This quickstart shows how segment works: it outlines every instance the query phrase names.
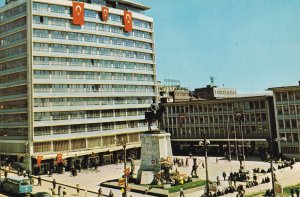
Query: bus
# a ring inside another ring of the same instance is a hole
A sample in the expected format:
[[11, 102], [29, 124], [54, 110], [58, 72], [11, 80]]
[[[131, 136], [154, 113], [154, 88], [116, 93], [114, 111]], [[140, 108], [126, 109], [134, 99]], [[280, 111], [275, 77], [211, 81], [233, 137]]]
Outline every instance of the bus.
[[20, 176], [8, 176], [10, 177], [6, 177], [2, 182], [0, 186], [2, 190], [8, 192], [12, 194], [25, 194], [31, 192], [32, 192], [32, 186], [29, 178], [24, 178]]

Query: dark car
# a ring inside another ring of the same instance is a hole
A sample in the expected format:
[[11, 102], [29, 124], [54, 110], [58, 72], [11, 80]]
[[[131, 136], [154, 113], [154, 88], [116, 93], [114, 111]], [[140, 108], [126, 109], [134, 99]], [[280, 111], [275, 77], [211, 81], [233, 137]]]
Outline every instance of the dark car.
[[31, 197], [52, 197], [49, 193], [45, 192], [38, 192], [34, 194], [31, 194]]

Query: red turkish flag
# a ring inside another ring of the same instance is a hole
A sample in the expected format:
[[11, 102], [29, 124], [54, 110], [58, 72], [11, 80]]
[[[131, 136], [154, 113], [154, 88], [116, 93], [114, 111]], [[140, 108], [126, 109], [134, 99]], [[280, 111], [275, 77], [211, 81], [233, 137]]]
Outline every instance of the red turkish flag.
[[74, 2], [73, 0], [72, 5], [73, 20], [73, 24], [76, 25], [84, 25], [84, 3], [80, 2]]
[[101, 17], [102, 21], [106, 22], [108, 20], [109, 12], [109, 8], [107, 7], [102, 6], [102, 10]]
[[132, 31], [132, 13], [128, 11], [124, 10], [124, 19], [125, 31], [128, 32]]

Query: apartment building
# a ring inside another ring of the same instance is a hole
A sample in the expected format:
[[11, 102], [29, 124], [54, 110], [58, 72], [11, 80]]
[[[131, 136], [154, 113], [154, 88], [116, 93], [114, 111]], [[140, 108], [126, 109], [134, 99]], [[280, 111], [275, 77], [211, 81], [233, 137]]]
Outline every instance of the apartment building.
[[126, 143], [128, 156], [139, 155], [140, 139], [140, 134], [148, 129], [144, 121], [144, 113], [157, 95], [156, 84], [156, 71], [154, 45], [153, 18], [144, 14], [149, 7], [132, 1], [122, 0], [83, 0], [76, 2], [65, 0], [18, 0], [7, 1], [6, 5], [0, 8], [0, 155], [1, 161], [16, 162], [37, 173], [42, 173], [51, 168], [65, 166], [67, 169], [75, 165], [88, 166], [115, 162], [123, 156], [122, 145]]

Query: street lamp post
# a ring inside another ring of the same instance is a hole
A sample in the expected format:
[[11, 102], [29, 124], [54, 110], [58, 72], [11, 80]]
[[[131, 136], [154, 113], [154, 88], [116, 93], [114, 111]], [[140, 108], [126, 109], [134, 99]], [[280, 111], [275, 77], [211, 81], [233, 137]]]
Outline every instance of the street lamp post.
[[204, 141], [200, 141], [199, 144], [201, 146], [203, 145], [205, 149], [205, 163], [206, 179], [206, 192], [205, 196], [208, 196], [209, 194], [209, 182], [208, 173], [207, 158], [208, 145], [210, 144], [210, 141], [206, 139], [206, 135], [204, 135]]
[[270, 158], [271, 156], [270, 161], [271, 173], [272, 189], [272, 196], [276, 197], [274, 196], [276, 196], [275, 187], [274, 173], [273, 166], [273, 153], [274, 149], [273, 144], [274, 142], [278, 143], [280, 141], [287, 141], [286, 137], [281, 137], [283, 138], [276, 138], [273, 140], [272, 138], [270, 141]]
[[[123, 144], [124, 158], [124, 176], [125, 180], [124, 187], [124, 197], [127, 197], [127, 188], [128, 182], [127, 177], [128, 173], [126, 167], [127, 167], [126, 164], [127, 164], [126, 159], [127, 155], [126, 154], [126, 146], [127, 144], [123, 137], [121, 139], [121, 143]], [[117, 138], [114, 139], [116, 142], [119, 141]]]
[[[243, 131], [242, 126], [242, 122], [244, 119], [244, 117], [242, 113], [237, 113], [235, 114], [235, 118], [239, 123], [239, 130], [241, 131], [242, 139], [242, 156], [244, 163], [245, 166], [245, 159], [244, 144]], [[241, 158], [238, 159], [241, 160]]]
[[123, 142], [124, 157], [124, 175], [125, 181], [124, 188], [125, 186], [124, 191], [124, 197], [127, 197], [127, 185], [128, 183], [126, 169], [126, 142]]

